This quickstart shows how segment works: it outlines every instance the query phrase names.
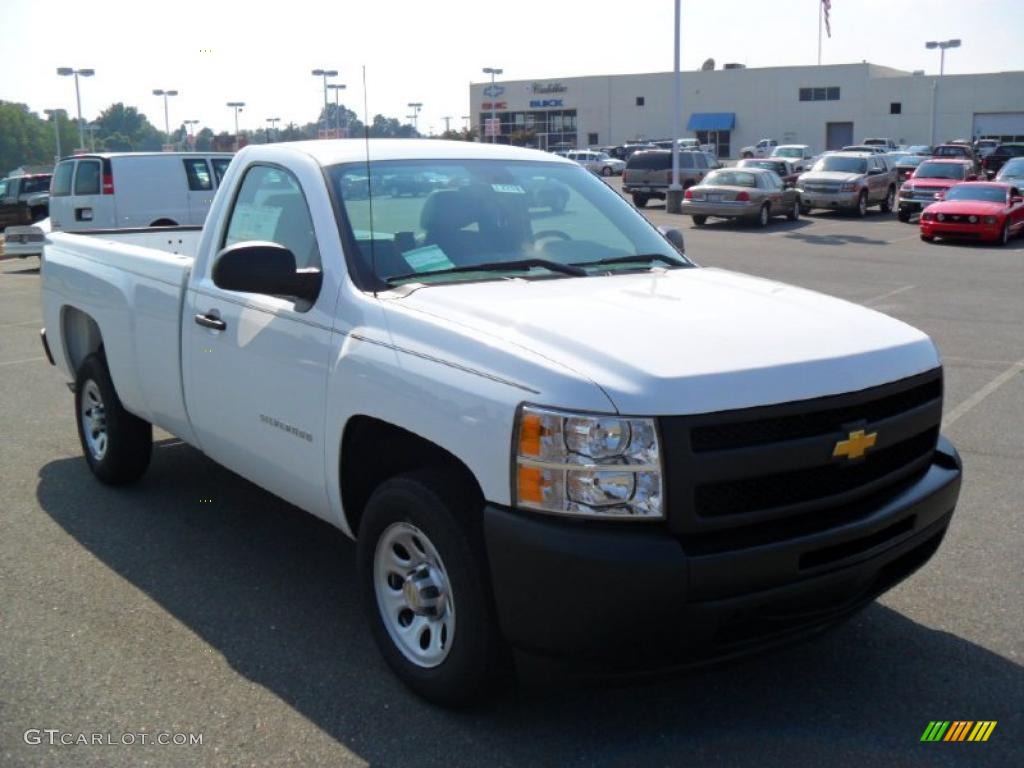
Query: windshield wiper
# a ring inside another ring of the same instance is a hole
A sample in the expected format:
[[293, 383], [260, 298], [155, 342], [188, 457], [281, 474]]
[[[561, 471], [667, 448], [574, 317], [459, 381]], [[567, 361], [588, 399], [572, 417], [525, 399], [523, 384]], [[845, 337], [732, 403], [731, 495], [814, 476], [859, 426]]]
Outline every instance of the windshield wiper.
[[488, 262], [481, 264], [456, 267], [426, 272], [415, 272], [392, 276], [385, 279], [388, 283], [419, 278], [450, 274], [473, 272], [504, 271], [519, 271], [537, 267], [572, 276], [587, 276], [588, 272], [577, 265], [565, 264], [541, 258], [530, 258], [518, 260], [499, 262]]
[[653, 254], [641, 254], [625, 256], [611, 257], [593, 261], [585, 262], [575, 262], [570, 266], [579, 267], [598, 266], [618, 264], [643, 263], [649, 263], [653, 261], [660, 261], [672, 266], [685, 266], [686, 262], [661, 254], [651, 253]]

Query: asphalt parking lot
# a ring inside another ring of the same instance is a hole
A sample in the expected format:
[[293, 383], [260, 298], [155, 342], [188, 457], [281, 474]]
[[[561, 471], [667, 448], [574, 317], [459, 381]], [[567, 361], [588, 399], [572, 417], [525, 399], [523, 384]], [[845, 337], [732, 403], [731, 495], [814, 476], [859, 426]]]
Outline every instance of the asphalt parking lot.
[[[780, 765], [1021, 766], [1024, 754], [1024, 238], [1005, 246], [922, 244], [915, 227], [873, 212], [864, 221], [826, 212], [791, 223], [778, 218], [767, 230], [717, 221], [699, 230], [654, 202], [645, 213], [656, 223], [683, 228], [689, 253], [701, 264], [752, 273], [844, 297], [917, 325], [936, 339], [946, 362], [946, 431], [963, 454], [966, 475], [960, 505], [943, 547], [927, 566], [845, 625], [812, 641], [756, 658], [642, 685], [561, 685], [537, 676], [475, 711], [452, 713], [413, 699], [389, 672], [371, 642], [352, 580], [355, 548], [340, 534], [209, 461], [165, 434], [140, 485], [117, 491], [95, 483], [80, 455], [69, 391], [41, 355], [38, 260], [0, 262], [0, 471], [3, 526], [0, 538], [0, 766], [224, 765], [753, 766]], [[27, 729], [56, 729], [69, 733], [202, 733], [202, 746], [26, 745]], [[998, 720], [987, 743], [920, 743], [929, 720]]]

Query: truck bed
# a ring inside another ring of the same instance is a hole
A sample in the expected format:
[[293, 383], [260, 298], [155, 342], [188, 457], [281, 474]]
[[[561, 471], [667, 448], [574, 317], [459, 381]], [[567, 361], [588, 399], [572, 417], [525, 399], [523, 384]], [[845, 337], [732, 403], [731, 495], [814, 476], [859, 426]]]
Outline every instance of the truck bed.
[[45, 324], [56, 363], [70, 383], [97, 330], [101, 336], [112, 378], [125, 409], [187, 440], [192, 439], [183, 398], [181, 358], [181, 309], [185, 288], [202, 232], [200, 227], [162, 227], [158, 228], [52, 233], [47, 237], [42, 268]]

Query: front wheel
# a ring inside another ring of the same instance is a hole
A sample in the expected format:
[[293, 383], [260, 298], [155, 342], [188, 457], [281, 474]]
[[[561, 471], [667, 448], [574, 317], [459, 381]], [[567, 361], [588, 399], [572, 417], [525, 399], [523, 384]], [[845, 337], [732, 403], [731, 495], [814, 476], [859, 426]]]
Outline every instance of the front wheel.
[[935, 238], [931, 235], [926, 235], [922, 233], [921, 235], [920, 233], [920, 239], [925, 242], [933, 242]]
[[707, 217], [706, 215], [693, 215], [692, 218], [693, 225], [696, 227], [702, 226], [706, 223]]
[[366, 505], [357, 541], [359, 577], [364, 603], [377, 646], [394, 673], [411, 689], [429, 701], [446, 706], [464, 706], [481, 697], [496, 672], [501, 646], [484, 553], [480, 516], [475, 495], [458, 480], [438, 472], [424, 471], [397, 476], [379, 486]]
[[905, 209], [899, 209], [897, 213], [897, 217], [899, 221], [905, 223], [910, 221], [911, 215], [910, 211]]
[[633, 204], [638, 208], [645, 208], [650, 198], [646, 195], [637, 193], [633, 193], [632, 198]]
[[1010, 226], [1009, 221], [1006, 221], [1001, 231], [1000, 237], [999, 244], [1004, 246], [1007, 245], [1010, 239]]
[[85, 358], [77, 373], [75, 399], [78, 433], [85, 457], [91, 471], [102, 482], [113, 485], [129, 484], [142, 476], [148, 467], [152, 448], [152, 428], [149, 423], [135, 416], [124, 409], [114, 387], [104, 358], [98, 354], [91, 354]]
[[809, 215], [813, 209], [807, 204], [801, 200], [799, 205], [801, 214], [804, 215]]
[[862, 191], [859, 196], [856, 204], [855, 213], [858, 218], [865, 218], [867, 211], [867, 195], [866, 191]]
[[888, 213], [892, 211], [895, 201], [895, 192], [894, 188], [890, 187], [884, 200], [880, 204], [880, 211], [884, 213]]
[[609, 166], [604, 166], [601, 171], [601, 175], [605, 177], [610, 177], [612, 174], [612, 168]]

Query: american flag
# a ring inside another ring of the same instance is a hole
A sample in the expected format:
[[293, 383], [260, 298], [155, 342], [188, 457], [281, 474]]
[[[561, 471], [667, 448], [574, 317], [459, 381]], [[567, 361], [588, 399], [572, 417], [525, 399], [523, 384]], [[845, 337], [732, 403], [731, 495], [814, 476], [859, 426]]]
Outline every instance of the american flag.
[[830, 16], [831, 4], [831, 0], [821, 0], [823, 11], [825, 28], [828, 37], [831, 38]]

